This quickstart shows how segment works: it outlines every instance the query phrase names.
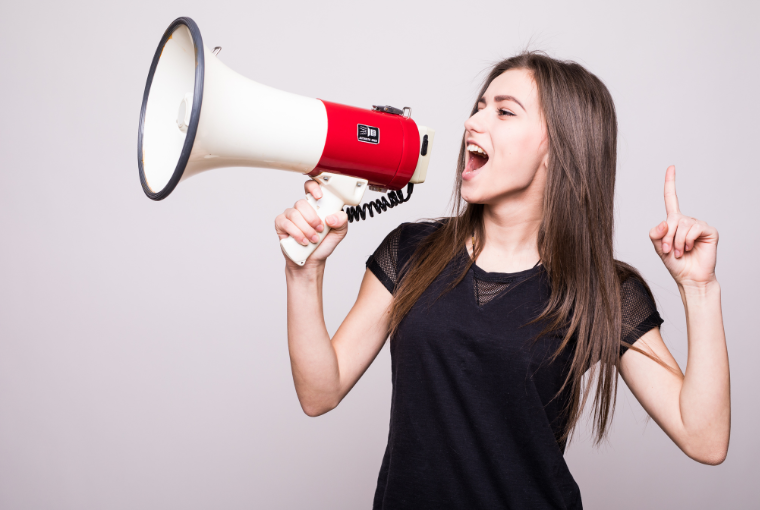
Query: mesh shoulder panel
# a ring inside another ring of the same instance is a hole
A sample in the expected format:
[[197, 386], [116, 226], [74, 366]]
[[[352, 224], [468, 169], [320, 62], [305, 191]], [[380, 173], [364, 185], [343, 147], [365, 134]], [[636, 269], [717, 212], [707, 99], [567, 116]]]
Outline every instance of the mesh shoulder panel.
[[[643, 282], [636, 277], [630, 277], [621, 284], [622, 324], [621, 341], [632, 344], [653, 328], [658, 327], [664, 322], [658, 312], [653, 298]], [[621, 345], [621, 355], [627, 350], [626, 346]]]
[[398, 280], [398, 256], [399, 242], [401, 234], [402, 225], [390, 232], [366, 262], [367, 267], [380, 281], [387, 288], [389, 292], [393, 293]]

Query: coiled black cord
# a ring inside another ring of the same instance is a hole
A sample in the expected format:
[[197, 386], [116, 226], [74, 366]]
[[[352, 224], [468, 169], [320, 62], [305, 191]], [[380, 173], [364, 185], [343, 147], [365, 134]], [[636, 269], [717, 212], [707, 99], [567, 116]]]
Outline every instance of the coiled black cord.
[[407, 195], [405, 199], [401, 190], [392, 190], [387, 195], [380, 198], [355, 207], [348, 206], [344, 210], [347, 214], [349, 223], [352, 223], [353, 221], [366, 220], [366, 215], [368, 211], [370, 217], [374, 217], [373, 206], [378, 215], [390, 208], [392, 208], [408, 201], [413, 192], [414, 184], [409, 183], [406, 191]]

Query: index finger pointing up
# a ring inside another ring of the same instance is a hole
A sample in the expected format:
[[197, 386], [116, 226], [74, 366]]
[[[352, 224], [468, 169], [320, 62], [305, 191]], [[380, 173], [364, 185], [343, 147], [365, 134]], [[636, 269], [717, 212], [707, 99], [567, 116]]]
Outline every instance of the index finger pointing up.
[[675, 166], [671, 165], [666, 170], [664, 193], [666, 212], [668, 215], [680, 212], [679, 209], [675, 186]]

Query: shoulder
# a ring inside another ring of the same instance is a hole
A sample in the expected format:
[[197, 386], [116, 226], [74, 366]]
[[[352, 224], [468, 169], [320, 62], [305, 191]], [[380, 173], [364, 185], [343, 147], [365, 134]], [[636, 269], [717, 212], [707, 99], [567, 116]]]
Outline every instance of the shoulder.
[[625, 352], [628, 346], [633, 344], [637, 339], [650, 330], [661, 325], [663, 321], [657, 309], [653, 294], [641, 274], [630, 265], [616, 261], [618, 276], [620, 280], [621, 314], [621, 355]]
[[438, 218], [440, 219], [422, 220], [411, 223], [403, 223], [393, 232], [397, 232], [398, 246], [397, 250], [398, 256], [399, 268], [404, 267], [422, 245], [434, 234], [440, 231], [443, 226], [449, 221], [449, 218]]
[[410, 223], [403, 223], [388, 234], [366, 262], [367, 267], [386, 287], [392, 294], [399, 279], [399, 275], [422, 241], [438, 230], [447, 219], [424, 221]]
[[399, 241], [400, 245], [408, 246], [409, 245], [416, 247], [420, 243], [444, 226], [449, 220], [449, 218], [439, 218], [437, 219], [422, 220], [415, 222], [403, 223], [393, 232], [398, 232]]
[[626, 306], [638, 301], [645, 301], [649, 303], [654, 307], [654, 296], [650, 288], [639, 271], [629, 264], [619, 261], [615, 261], [617, 273], [620, 285], [621, 302], [625, 310]]
[[443, 225], [444, 220], [432, 220], [413, 222], [407, 222], [403, 223], [387, 234], [375, 252], [375, 256], [382, 252], [387, 252], [390, 257], [395, 261], [401, 252], [414, 252], [417, 246], [430, 235]]

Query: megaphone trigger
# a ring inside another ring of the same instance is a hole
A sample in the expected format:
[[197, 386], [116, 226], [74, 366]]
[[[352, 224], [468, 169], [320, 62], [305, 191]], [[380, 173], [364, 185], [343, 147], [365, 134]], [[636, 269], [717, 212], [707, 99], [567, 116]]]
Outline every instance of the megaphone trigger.
[[288, 258], [302, 267], [308, 258], [316, 249], [330, 230], [325, 220], [327, 216], [341, 211], [345, 205], [354, 206], [359, 204], [368, 186], [368, 180], [345, 175], [335, 174], [324, 172], [312, 178], [320, 184], [322, 196], [318, 201], [310, 194], [306, 194], [306, 200], [315, 210], [322, 221], [324, 228], [322, 232], [318, 232], [319, 239], [317, 243], [310, 243], [305, 246], [297, 242], [292, 236], [280, 241], [281, 248]]

